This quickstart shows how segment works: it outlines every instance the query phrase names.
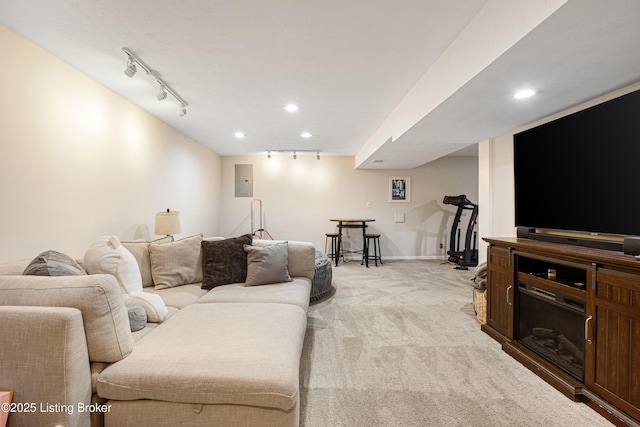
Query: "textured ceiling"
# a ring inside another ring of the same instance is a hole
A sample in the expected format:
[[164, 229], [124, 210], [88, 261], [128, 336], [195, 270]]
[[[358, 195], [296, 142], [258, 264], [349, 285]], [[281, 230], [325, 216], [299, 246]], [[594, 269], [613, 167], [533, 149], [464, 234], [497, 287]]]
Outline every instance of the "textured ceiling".
[[[209, 148], [224, 156], [262, 153], [266, 150], [319, 150], [328, 155], [357, 155], [406, 96], [487, 4], [485, 0], [401, 0], [374, 2], [362, 0], [343, 1], [257, 0], [234, 1], [190, 0], [183, 1], [61, 0], [54, 3], [37, 0], [3, 0], [0, 4], [0, 22]], [[357, 167], [412, 168], [640, 79], [640, 62], [638, 53], [640, 4], [637, 0], [570, 0], [402, 134], [391, 141], [372, 141], [375, 146]], [[178, 117], [178, 107], [169, 101], [156, 101], [156, 87], [139, 73], [130, 80], [123, 72], [127, 60], [122, 47], [130, 48], [189, 104], [187, 116]], [[534, 81], [541, 93], [526, 108], [514, 109], [509, 92], [521, 81]], [[302, 109], [293, 115], [282, 108], [293, 101]], [[299, 136], [304, 130], [314, 134], [308, 141]], [[237, 130], [247, 134], [241, 141], [233, 137]]]

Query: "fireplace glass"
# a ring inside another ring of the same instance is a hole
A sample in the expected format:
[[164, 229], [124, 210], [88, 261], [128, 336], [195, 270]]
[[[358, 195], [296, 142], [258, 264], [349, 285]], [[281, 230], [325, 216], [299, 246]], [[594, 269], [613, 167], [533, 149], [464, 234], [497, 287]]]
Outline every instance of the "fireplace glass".
[[517, 320], [517, 338], [519, 342], [537, 354], [579, 380], [584, 380], [584, 359], [585, 343], [584, 334], [585, 306], [584, 301], [579, 301], [555, 292], [549, 292], [531, 285], [520, 283], [519, 288], [519, 310]]

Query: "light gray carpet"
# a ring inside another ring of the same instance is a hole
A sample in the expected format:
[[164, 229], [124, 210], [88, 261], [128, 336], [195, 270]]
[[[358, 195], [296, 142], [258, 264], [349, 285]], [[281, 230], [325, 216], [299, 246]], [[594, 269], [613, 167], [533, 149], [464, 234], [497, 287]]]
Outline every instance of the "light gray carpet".
[[301, 372], [301, 427], [372, 426], [612, 426], [609, 422], [584, 404], [572, 402], [501, 350], [500, 345], [481, 331], [473, 310], [471, 286], [467, 283], [473, 272], [456, 270], [438, 261], [387, 261], [383, 266], [367, 268], [353, 261], [333, 268], [333, 282], [337, 292], [330, 299], [310, 307]]

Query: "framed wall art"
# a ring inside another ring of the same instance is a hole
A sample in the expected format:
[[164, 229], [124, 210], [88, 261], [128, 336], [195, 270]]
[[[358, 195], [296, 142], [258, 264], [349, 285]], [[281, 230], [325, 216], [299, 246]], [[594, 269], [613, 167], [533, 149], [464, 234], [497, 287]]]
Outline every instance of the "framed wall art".
[[389, 176], [389, 202], [410, 202], [411, 200], [410, 192], [411, 188], [411, 180], [410, 176]]

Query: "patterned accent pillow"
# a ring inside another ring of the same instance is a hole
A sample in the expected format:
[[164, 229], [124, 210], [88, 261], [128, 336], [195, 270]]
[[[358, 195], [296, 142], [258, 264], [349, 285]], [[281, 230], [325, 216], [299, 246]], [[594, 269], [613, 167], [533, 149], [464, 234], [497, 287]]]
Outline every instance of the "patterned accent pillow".
[[37, 255], [24, 270], [23, 275], [48, 276], [75, 276], [86, 275], [85, 271], [77, 262], [67, 255], [53, 250], [48, 250]]
[[238, 237], [221, 240], [202, 242], [202, 266], [203, 276], [202, 289], [212, 289], [218, 286], [235, 283], [241, 283], [245, 282], [247, 274], [247, 255], [244, 250], [244, 245], [250, 245], [252, 242], [252, 234], [248, 234]]

